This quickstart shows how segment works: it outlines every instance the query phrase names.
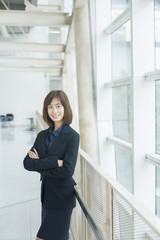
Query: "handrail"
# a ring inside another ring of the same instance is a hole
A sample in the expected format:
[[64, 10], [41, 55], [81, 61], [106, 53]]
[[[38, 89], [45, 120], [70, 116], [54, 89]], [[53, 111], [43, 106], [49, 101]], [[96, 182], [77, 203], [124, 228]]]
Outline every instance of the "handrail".
[[92, 230], [97, 240], [105, 240], [105, 239], [100, 228], [99, 227], [96, 222], [92, 215], [92, 214], [86, 203], [82, 197], [77, 187], [74, 187], [75, 191], [75, 195], [79, 203], [79, 204], [85, 215]]
[[120, 184], [114, 179], [110, 176], [102, 169], [100, 165], [99, 165], [95, 162], [91, 160], [89, 156], [81, 149], [80, 150], [80, 154], [85, 160], [89, 165], [93, 167], [95, 172], [96, 172], [110, 184], [111, 188], [115, 190], [128, 204], [145, 222], [149, 225], [152, 230], [160, 236], [160, 219], [155, 215], [151, 212], [139, 202], [137, 201], [133, 195], [129, 192]]

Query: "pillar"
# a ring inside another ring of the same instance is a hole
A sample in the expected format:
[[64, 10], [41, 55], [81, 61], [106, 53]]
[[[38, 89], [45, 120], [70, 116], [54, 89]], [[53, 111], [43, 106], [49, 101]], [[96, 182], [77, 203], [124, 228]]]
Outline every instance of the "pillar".
[[74, 18], [74, 25], [75, 39], [76, 57], [77, 79], [78, 96], [79, 114], [79, 122], [81, 141], [80, 146], [94, 161], [98, 161], [97, 140], [97, 134], [96, 119], [94, 106], [92, 78], [91, 53], [90, 29], [89, 25], [88, 2], [87, 4], [87, 0], [84, 4], [76, 8], [76, 4], [73, 12]]

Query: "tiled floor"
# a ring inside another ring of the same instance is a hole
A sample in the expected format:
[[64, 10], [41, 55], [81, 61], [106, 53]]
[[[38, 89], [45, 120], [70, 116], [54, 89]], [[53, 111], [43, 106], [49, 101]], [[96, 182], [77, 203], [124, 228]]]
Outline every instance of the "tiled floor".
[[23, 160], [27, 152], [31, 147], [35, 137], [36, 133], [27, 131], [25, 131], [25, 127], [17, 128], [11, 127], [9, 128], [0, 128], [0, 240], [31, 240], [35, 239], [36, 234], [40, 224], [40, 202], [39, 198], [40, 194], [40, 187], [39, 174], [34, 172], [30, 172], [26, 171], [23, 167]]

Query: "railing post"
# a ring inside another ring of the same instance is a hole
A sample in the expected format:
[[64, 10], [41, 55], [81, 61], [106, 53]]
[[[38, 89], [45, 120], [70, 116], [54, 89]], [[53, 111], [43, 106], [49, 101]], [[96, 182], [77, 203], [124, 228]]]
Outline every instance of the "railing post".
[[113, 211], [112, 206], [113, 202], [112, 199], [112, 190], [110, 186], [109, 185], [108, 183], [106, 186], [106, 209], [107, 207], [106, 216], [106, 226], [107, 240], [111, 240], [113, 239], [112, 236], [112, 209]]
[[[85, 162], [83, 157], [81, 155], [81, 164], [82, 170], [81, 168], [82, 172], [82, 176], [83, 184], [82, 195], [85, 200], [86, 200], [86, 162]], [[86, 240], [87, 240], [86, 231], [86, 219], [84, 215], [83, 213], [82, 218], [83, 234], [82, 232], [83, 236], [83, 239]]]
[[111, 235], [109, 236], [111, 236], [111, 240], [113, 240], [114, 236], [113, 235], [114, 231], [113, 227], [114, 229], [113, 224], [113, 209], [114, 211], [113, 206], [113, 190], [110, 186], [110, 197], [111, 195], [110, 204], [111, 208], [110, 215], [110, 220], [111, 218], [110, 223], [110, 231]]

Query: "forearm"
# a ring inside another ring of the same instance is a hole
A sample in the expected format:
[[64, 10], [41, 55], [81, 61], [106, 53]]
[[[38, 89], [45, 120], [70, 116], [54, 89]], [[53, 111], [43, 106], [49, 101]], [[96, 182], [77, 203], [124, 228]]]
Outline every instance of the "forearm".
[[24, 163], [24, 167], [26, 170], [33, 171], [37, 171], [39, 172], [43, 170], [47, 170], [52, 169], [58, 167], [58, 158], [55, 156], [50, 156], [39, 159], [34, 159], [30, 158], [28, 154], [27, 155], [24, 160], [23, 165]]
[[43, 176], [47, 176], [57, 178], [68, 178], [69, 176], [73, 176], [74, 172], [74, 169], [70, 169], [66, 168], [63, 166], [64, 167], [59, 167], [46, 170], [43, 170], [39, 171], [42, 175]]

